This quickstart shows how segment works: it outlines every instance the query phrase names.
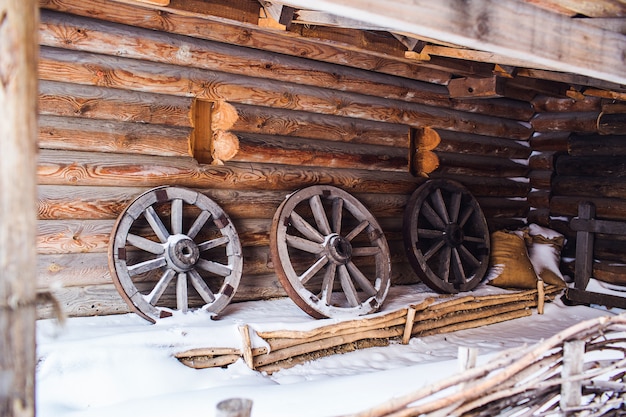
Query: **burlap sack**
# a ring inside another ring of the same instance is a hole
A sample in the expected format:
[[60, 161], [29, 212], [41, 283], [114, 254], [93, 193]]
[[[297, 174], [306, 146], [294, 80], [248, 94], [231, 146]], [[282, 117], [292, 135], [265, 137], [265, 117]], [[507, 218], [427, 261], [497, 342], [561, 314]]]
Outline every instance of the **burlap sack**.
[[526, 244], [522, 234], [513, 232], [501, 231], [497, 231], [491, 234], [490, 272], [487, 278], [490, 284], [496, 286], [506, 288], [533, 289], [537, 287], [537, 276], [529, 257]]

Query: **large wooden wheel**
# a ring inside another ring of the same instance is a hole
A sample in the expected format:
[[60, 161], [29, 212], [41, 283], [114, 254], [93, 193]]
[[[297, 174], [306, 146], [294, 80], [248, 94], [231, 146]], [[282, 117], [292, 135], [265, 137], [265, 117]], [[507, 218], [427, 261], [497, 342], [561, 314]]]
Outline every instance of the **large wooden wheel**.
[[172, 314], [173, 309], [186, 312], [193, 305], [211, 312], [218, 313], [229, 303], [239, 285], [243, 263], [239, 238], [230, 219], [218, 205], [203, 194], [187, 189], [175, 187], [160, 187], [145, 192], [134, 200], [118, 218], [113, 228], [109, 245], [109, 265], [114, 284], [127, 303], [140, 315], [152, 322]]
[[279, 207], [274, 216], [270, 236], [270, 248], [277, 275], [286, 292], [300, 308], [313, 317], [318, 318], [364, 315], [377, 310], [384, 301], [390, 285], [390, 256], [386, 240], [382, 230], [375, 219], [359, 201], [348, 193], [336, 187], [319, 185], [299, 190], [288, 197]]
[[457, 182], [446, 180], [431, 180], [419, 187], [412, 195], [405, 210], [403, 228], [405, 248], [409, 260], [414, 270], [424, 283], [434, 290], [445, 293], [453, 293], [472, 290], [480, 283], [488, 267], [490, 244], [488, 227], [482, 211], [477, 201], [466, 188]]

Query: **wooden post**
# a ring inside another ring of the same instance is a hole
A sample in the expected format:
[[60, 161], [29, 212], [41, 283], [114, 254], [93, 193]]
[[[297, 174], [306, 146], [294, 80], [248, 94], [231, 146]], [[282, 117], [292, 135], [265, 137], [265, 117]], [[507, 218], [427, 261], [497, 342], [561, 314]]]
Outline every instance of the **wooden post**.
[[562, 412], [566, 413], [568, 408], [577, 407], [581, 405], [582, 398], [581, 381], [568, 381], [567, 378], [579, 376], [582, 373], [584, 364], [585, 342], [580, 340], [565, 342], [563, 348], [563, 362], [562, 377], [564, 381], [561, 386], [560, 408]]
[[249, 417], [251, 412], [252, 404], [252, 400], [248, 399], [240, 398], [234, 398], [225, 400], [219, 402], [216, 407], [216, 417]]
[[0, 356], [0, 415], [18, 417], [35, 416], [34, 386], [35, 382], [35, 302], [36, 254], [35, 250], [36, 218], [37, 79], [39, 9], [37, 0], [0, 0], [0, 147], [1, 151], [0, 164], [0, 344], [2, 352]]
[[[575, 273], [575, 288], [582, 290], [586, 288], [592, 274], [593, 262], [594, 233], [587, 230], [578, 230], [576, 240], [576, 260], [577, 258]], [[584, 202], [579, 205], [578, 219], [589, 220], [595, 218], [595, 206], [589, 202]]]

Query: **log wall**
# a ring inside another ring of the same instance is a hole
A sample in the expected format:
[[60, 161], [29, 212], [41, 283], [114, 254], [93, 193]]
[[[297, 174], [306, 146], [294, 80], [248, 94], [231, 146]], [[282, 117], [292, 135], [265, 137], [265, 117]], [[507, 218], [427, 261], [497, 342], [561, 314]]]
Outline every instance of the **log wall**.
[[[608, 129], [601, 124], [603, 111], [612, 106], [596, 98], [582, 100], [560, 99], [542, 97], [534, 100], [533, 104], [538, 113], [531, 122], [535, 132], [530, 141], [533, 149], [531, 160], [531, 182], [533, 189], [529, 196], [533, 209], [529, 219], [559, 231], [568, 238], [563, 253], [562, 271], [573, 277], [576, 239], [576, 232], [569, 228], [569, 221], [578, 214], [578, 205], [585, 201], [594, 202], [597, 218], [626, 222], [626, 133], [617, 122]], [[594, 276], [599, 279], [626, 286], [626, 237], [614, 235], [597, 235], [594, 247]], [[604, 134], [610, 131], [620, 134]]]
[[[38, 179], [38, 287], [52, 288], [67, 313], [74, 316], [119, 313], [129, 310], [113, 286], [107, 264], [107, 244], [114, 221], [134, 197], [155, 186], [174, 185], [199, 189], [220, 204], [233, 220], [244, 247], [244, 273], [235, 301], [285, 296], [275, 276], [268, 245], [271, 218], [284, 197], [298, 188], [316, 184], [330, 184], [343, 188], [361, 200], [381, 223], [392, 249], [393, 283], [415, 282], [417, 278], [407, 262], [401, 245], [402, 215], [408, 197], [425, 179], [409, 172], [410, 136], [417, 128], [433, 127], [442, 139], [435, 151], [441, 166], [429, 176], [459, 180], [478, 198], [492, 229], [520, 226], [529, 214], [531, 195], [547, 208], [550, 178], [554, 165], [545, 158], [531, 158], [535, 136], [530, 122], [536, 111], [530, 103], [513, 99], [453, 100], [448, 96], [446, 75], [401, 59], [390, 62], [361, 53], [348, 53], [328, 44], [305, 44], [296, 39], [290, 44], [270, 30], [230, 27], [226, 21], [188, 12], [158, 14], [143, 6], [90, 0], [41, 1], [39, 100], [40, 113]], [[214, 159], [211, 153], [218, 131], [237, 143], [238, 150], [231, 158]], [[224, 102], [235, 116], [222, 126], [214, 110]], [[46, 318], [51, 312], [42, 308], [39, 315]]]

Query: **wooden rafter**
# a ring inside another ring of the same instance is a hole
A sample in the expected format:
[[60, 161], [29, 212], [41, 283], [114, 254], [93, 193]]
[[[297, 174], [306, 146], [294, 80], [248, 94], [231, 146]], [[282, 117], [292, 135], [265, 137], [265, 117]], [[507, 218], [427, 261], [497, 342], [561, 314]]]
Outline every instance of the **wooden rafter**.
[[[626, 35], [587, 24], [581, 19], [573, 19], [565, 15], [555, 13], [518, 0], [486, 0], [467, 3], [466, 7], [459, 9], [459, 3], [453, 0], [442, 0], [438, 2], [423, 0], [397, 0], [375, 4], [369, 0], [320, 0], [313, 5], [317, 10], [355, 20], [392, 28], [396, 31], [439, 40], [528, 62], [528, 66], [537, 66], [541, 68], [554, 68], [560, 71], [580, 74], [620, 84], [626, 84], [625, 57]], [[304, 0], [289, 0], [289, 5], [298, 8], [311, 8], [311, 2]], [[605, 1], [604, 3], [617, 4], [621, 3]]]

